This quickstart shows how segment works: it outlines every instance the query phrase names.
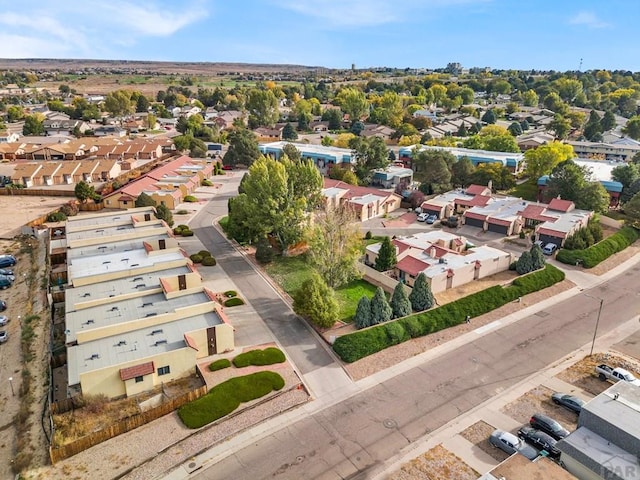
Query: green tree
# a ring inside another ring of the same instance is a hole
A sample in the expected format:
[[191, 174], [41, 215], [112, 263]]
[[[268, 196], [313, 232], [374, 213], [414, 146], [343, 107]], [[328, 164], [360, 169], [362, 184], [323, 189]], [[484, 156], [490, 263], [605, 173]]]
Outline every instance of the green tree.
[[387, 147], [382, 138], [376, 137], [365, 138], [361, 137], [356, 137], [349, 140], [349, 146], [352, 150], [355, 158], [355, 173], [360, 183], [367, 186], [371, 181], [374, 169], [386, 168], [389, 164], [388, 153]]
[[520, 150], [515, 139], [508, 130], [503, 127], [495, 125], [487, 125], [480, 130], [479, 133], [468, 138], [463, 143], [464, 148], [478, 149], [490, 151], [511, 152], [518, 153]]
[[399, 318], [404, 317], [412, 313], [411, 304], [407, 293], [404, 284], [398, 282], [393, 292], [391, 299], [390, 304], [392, 311], [392, 318]]
[[571, 122], [567, 119], [562, 116], [563, 115], [556, 114], [551, 122], [550, 121], [549, 127], [555, 134], [556, 139], [560, 139], [561, 140], [566, 139], [571, 129]]
[[321, 118], [324, 121], [330, 122], [328, 126], [329, 130], [340, 130], [342, 123], [342, 115], [340, 109], [334, 108], [327, 108], [323, 113]]
[[607, 110], [604, 115], [600, 123], [602, 128], [604, 132], [609, 131], [615, 128], [616, 124], [616, 121], [614, 113], [609, 110]]
[[610, 197], [604, 186], [599, 181], [594, 181], [592, 182], [588, 182], [585, 188], [581, 191], [578, 199], [575, 203], [577, 208], [593, 211], [599, 213], [603, 213], [607, 212], [610, 204]]
[[134, 106], [131, 100], [131, 92], [124, 90], [118, 90], [111, 92], [109, 92], [105, 98], [104, 105], [105, 110], [115, 117], [125, 116], [133, 112]]
[[558, 94], [553, 91], [544, 97], [543, 101], [544, 107], [552, 111], [557, 114], [564, 115], [568, 112], [568, 107], [562, 100]]
[[543, 253], [541, 247], [537, 245], [533, 245], [530, 250], [531, 260], [534, 270], [538, 270], [545, 267], [546, 261]]
[[356, 328], [359, 329], [366, 328], [372, 325], [371, 320], [371, 303], [369, 298], [366, 295], [361, 297], [358, 303], [354, 317], [354, 323]]
[[89, 199], [94, 198], [96, 194], [95, 189], [92, 185], [90, 185], [84, 181], [80, 181], [75, 185], [74, 192], [75, 196], [80, 202], [85, 203]]
[[574, 158], [574, 154], [572, 146], [554, 141], [536, 148], [525, 151], [526, 173], [529, 177], [537, 180], [541, 176], [550, 174], [557, 165], [562, 162]]
[[627, 216], [631, 219], [633, 225], [637, 226], [640, 222], [640, 193], [635, 194], [624, 206], [624, 211]]
[[473, 164], [469, 158], [465, 156], [461, 158], [457, 161], [452, 164], [451, 169], [451, 182], [454, 186], [465, 187], [470, 184], [475, 168]]
[[523, 102], [525, 106], [531, 106], [533, 107], [538, 106], [539, 100], [539, 98], [537, 94], [534, 90], [530, 89], [523, 93]]
[[613, 168], [611, 172], [611, 179], [618, 182], [622, 183], [623, 187], [623, 192], [628, 189], [634, 182], [640, 178], [640, 170], [637, 165], [633, 163], [628, 164], [620, 165]]
[[150, 196], [144, 192], [141, 192], [140, 194], [135, 201], [135, 207], [145, 207], [149, 206], [156, 207], [157, 204], [155, 200]]
[[495, 124], [497, 120], [497, 118], [493, 110], [487, 110], [483, 115], [481, 118], [482, 122], [483, 122], [487, 124]]
[[278, 100], [272, 90], [265, 90], [254, 88], [249, 91], [247, 98], [246, 107], [249, 114], [249, 128], [266, 127], [271, 127], [276, 123], [279, 117], [278, 104]]
[[584, 127], [583, 133], [586, 138], [591, 141], [595, 141], [603, 133], [603, 129], [601, 124], [601, 120], [599, 116], [595, 110], [592, 110], [588, 120]]
[[269, 241], [266, 237], [261, 237], [258, 241], [256, 245], [256, 249], [255, 256], [256, 260], [262, 264], [267, 264], [272, 262], [274, 255], [273, 247], [271, 245]]
[[415, 280], [412, 291], [409, 296], [409, 298], [413, 310], [419, 312], [429, 309], [435, 304], [435, 300], [426, 276], [422, 271]]
[[250, 166], [260, 157], [260, 153], [257, 140], [254, 134], [250, 130], [244, 129], [236, 129], [231, 132], [228, 137], [229, 147], [227, 152], [223, 158], [223, 164], [234, 167], [239, 164], [243, 165]]
[[41, 113], [36, 113], [25, 117], [23, 128], [23, 135], [27, 136], [31, 136], [44, 135], [45, 131], [44, 126], [44, 117]]
[[174, 222], [171, 210], [164, 204], [161, 204], [156, 207], [156, 217], [159, 219], [164, 220], [169, 227], [173, 226]]
[[499, 162], [495, 162], [493, 163], [485, 163], [478, 165], [471, 178], [472, 182], [471, 183], [482, 185], [487, 185], [491, 182], [494, 190], [509, 190], [515, 186], [515, 178], [509, 169]]
[[522, 128], [519, 122], [512, 122], [508, 128], [509, 133], [513, 136], [516, 137], [522, 134], [523, 133]]
[[293, 310], [299, 315], [306, 318], [315, 325], [321, 328], [331, 328], [337, 319], [339, 310], [338, 304], [333, 291], [316, 272], [313, 272], [309, 279], [305, 280], [300, 288], [294, 294]]
[[356, 88], [351, 87], [347, 87], [340, 90], [335, 99], [337, 103], [345, 114], [349, 115], [349, 119], [353, 122], [358, 120], [365, 116], [369, 109], [369, 104], [364, 93]]
[[282, 136], [283, 140], [295, 140], [299, 137], [295, 129], [291, 124], [292, 123], [287, 122], [284, 127], [282, 132]]
[[291, 143], [287, 143], [282, 147], [283, 155], [287, 156], [290, 161], [294, 162], [298, 162], [302, 160], [301, 152], [292, 144]]
[[140, 95], [137, 97], [136, 104], [136, 112], [148, 112], [148, 111], [150, 107], [150, 103], [148, 99], [145, 95]]
[[25, 114], [24, 109], [20, 106], [16, 105], [12, 105], [7, 108], [7, 120], [11, 123], [16, 122], [25, 118]]
[[635, 115], [628, 120], [626, 124], [622, 129], [623, 133], [636, 140], [640, 140], [640, 115]]
[[524, 251], [516, 262], [516, 272], [520, 275], [528, 273], [534, 270], [530, 251]]
[[396, 247], [392, 243], [390, 237], [385, 236], [380, 246], [375, 262], [375, 266], [376, 270], [381, 271], [386, 271], [390, 270], [395, 267], [397, 262], [396, 251]]
[[545, 197], [550, 198], [554, 198], [559, 197], [564, 199], [573, 201], [577, 208], [587, 210], [592, 210], [599, 213], [604, 212], [608, 209], [609, 201], [609, 196], [603, 186], [598, 182], [590, 182], [591, 172], [585, 167], [577, 165], [574, 161], [568, 160], [557, 165], [549, 176], [545, 193]]
[[371, 314], [371, 324], [374, 325], [389, 321], [392, 317], [392, 310], [387, 299], [384, 291], [381, 287], [377, 287], [376, 291], [370, 302]]
[[362, 244], [354, 210], [344, 206], [333, 207], [328, 205], [325, 209], [315, 215], [314, 223], [308, 233], [309, 258], [312, 265], [330, 287], [337, 288], [361, 276], [358, 266], [358, 261], [362, 254]]

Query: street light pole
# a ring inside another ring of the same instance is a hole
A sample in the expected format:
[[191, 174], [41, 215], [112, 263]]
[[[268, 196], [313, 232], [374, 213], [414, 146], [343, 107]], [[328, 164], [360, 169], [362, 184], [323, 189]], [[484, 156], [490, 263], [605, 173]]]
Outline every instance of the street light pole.
[[602, 310], [603, 308], [604, 299], [603, 298], [597, 297], [584, 293], [585, 296], [598, 300], [599, 300], [599, 307], [595, 326], [594, 331], [591, 348], [589, 356], [592, 356], [593, 354], [594, 347], [598, 328]]
[[12, 396], [15, 396], [15, 393], [12, 381], [14, 379], [11, 377], [9, 377], [9, 381], [12, 393]]

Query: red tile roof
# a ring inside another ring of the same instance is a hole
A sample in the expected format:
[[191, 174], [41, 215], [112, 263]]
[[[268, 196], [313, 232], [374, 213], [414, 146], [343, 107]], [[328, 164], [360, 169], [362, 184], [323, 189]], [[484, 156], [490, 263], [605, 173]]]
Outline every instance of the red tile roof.
[[470, 199], [462, 198], [457, 198], [453, 201], [457, 204], [465, 206], [484, 206], [492, 200], [491, 196], [477, 195]]
[[484, 193], [488, 188], [487, 186], [473, 184], [468, 186], [465, 190], [467, 194], [472, 195], [483, 195]]
[[552, 210], [567, 212], [575, 207], [572, 201], [555, 198], [550, 201], [548, 208]]
[[184, 334], [184, 337], [185, 341], [189, 347], [197, 351], [199, 351], [195, 342], [188, 334]]
[[153, 373], [155, 370], [153, 361], [129, 367], [120, 369], [120, 374], [121, 380], [125, 381], [136, 377], [141, 376], [147, 375]]
[[565, 238], [567, 234], [566, 232], [562, 232], [553, 230], [546, 228], [540, 228], [535, 232], [539, 235], [546, 235], [555, 237], [560, 238]]
[[504, 226], [508, 226], [512, 225], [513, 221], [501, 219], [493, 218], [489, 218], [488, 221], [489, 224], [499, 225]]
[[392, 239], [392, 244], [398, 248], [398, 253], [401, 253], [410, 248], [412, 248], [407, 244], [398, 239]]
[[463, 216], [466, 218], [468, 218], [480, 220], [485, 220], [487, 216], [482, 214], [466, 211]]
[[431, 265], [411, 256], [406, 256], [395, 265], [397, 269], [415, 277]]
[[324, 180], [324, 188], [337, 188], [347, 190], [347, 192], [343, 198], [347, 199], [351, 199], [355, 197], [361, 197], [369, 194], [384, 198], [386, 199], [394, 193], [385, 192], [375, 188], [356, 186], [337, 180], [326, 178]]

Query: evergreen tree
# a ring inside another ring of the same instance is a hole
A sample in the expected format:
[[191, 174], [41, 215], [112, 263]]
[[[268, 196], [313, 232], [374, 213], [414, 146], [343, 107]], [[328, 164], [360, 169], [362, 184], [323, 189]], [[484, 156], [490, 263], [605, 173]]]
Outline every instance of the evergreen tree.
[[283, 141], [284, 140], [296, 140], [298, 137], [298, 135], [291, 123], [287, 122], [283, 129], [282, 134]]
[[135, 201], [135, 207], [144, 207], [151, 206], [155, 207], [156, 205], [156, 201], [152, 199], [149, 195], [143, 192], [142, 191]]
[[371, 325], [387, 322], [392, 318], [392, 310], [386, 298], [386, 296], [382, 288], [378, 287], [370, 303], [371, 311]]
[[409, 298], [413, 310], [418, 312], [426, 310], [434, 306], [435, 300], [426, 276], [423, 272], [418, 275], [414, 284], [413, 289], [409, 296]]
[[411, 303], [410, 302], [404, 286], [401, 282], [398, 282], [394, 290], [390, 303], [393, 318], [398, 318], [406, 316], [412, 314]]
[[386, 236], [383, 240], [379, 250], [378, 255], [375, 262], [375, 266], [376, 270], [381, 271], [386, 271], [391, 269], [395, 266], [397, 262], [396, 251], [395, 246], [391, 242], [390, 237]]
[[271, 245], [266, 237], [262, 237], [256, 244], [256, 249], [255, 256], [256, 260], [262, 264], [270, 263], [273, 259], [274, 254], [273, 249]]
[[315, 272], [306, 280], [294, 295], [294, 299], [293, 308], [296, 313], [306, 318], [314, 324], [322, 328], [329, 328], [334, 324], [338, 316], [338, 304], [335, 298], [334, 291], [328, 287], [322, 278]]
[[174, 222], [171, 210], [164, 204], [161, 204], [156, 207], [156, 217], [159, 219], [164, 220], [169, 227], [173, 226]]
[[357, 329], [365, 328], [371, 326], [371, 302], [367, 296], [363, 296], [359, 301], [356, 310], [354, 318], [354, 323]]
[[493, 110], [487, 110], [481, 119], [483, 123], [484, 122], [488, 124], [495, 124], [497, 120], [497, 118]]
[[546, 262], [541, 248], [537, 245], [533, 245], [530, 250], [531, 260], [533, 270], [536, 270], [544, 268]]
[[528, 273], [534, 270], [533, 265], [532, 254], [528, 251], [524, 251], [516, 263], [516, 272], [521, 275]]

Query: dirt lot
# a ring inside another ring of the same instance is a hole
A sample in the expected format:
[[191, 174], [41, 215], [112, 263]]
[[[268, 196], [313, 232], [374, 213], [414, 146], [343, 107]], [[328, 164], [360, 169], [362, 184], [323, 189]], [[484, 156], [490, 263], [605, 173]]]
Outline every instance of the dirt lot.
[[499, 462], [506, 460], [510, 455], [489, 443], [489, 437], [496, 428], [483, 421], [479, 421], [460, 432], [460, 435], [467, 440]]
[[2, 195], [0, 198], [0, 212], [11, 212], [11, 214], [4, 215], [0, 224], [0, 239], [11, 239], [20, 234], [20, 228], [30, 222], [50, 212], [55, 210], [63, 204], [69, 201], [71, 197], [20, 196], [6, 196]]
[[502, 408], [502, 412], [510, 416], [523, 424], [527, 424], [531, 416], [535, 413], [541, 413], [549, 416], [555, 419], [570, 431], [577, 429], [578, 416], [567, 409], [552, 403], [551, 396], [554, 392], [549, 388], [542, 386], [538, 386]]
[[559, 374], [557, 376], [558, 378], [574, 385], [594, 395], [598, 395], [612, 385], [607, 381], [601, 381], [595, 374], [595, 367], [600, 364], [605, 363], [613, 367], [621, 367], [628, 370], [637, 376], [640, 374], [640, 364], [628, 358], [614, 354], [595, 353], [592, 357], [587, 356]]
[[400, 470], [391, 476], [389, 480], [414, 480], [418, 479], [429, 480], [474, 480], [479, 477], [479, 473], [475, 471], [454, 454], [440, 445], [438, 445], [422, 455], [409, 462], [402, 466]]

